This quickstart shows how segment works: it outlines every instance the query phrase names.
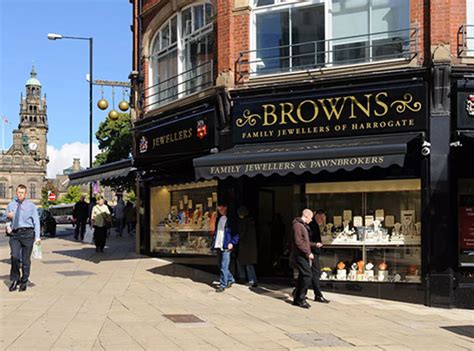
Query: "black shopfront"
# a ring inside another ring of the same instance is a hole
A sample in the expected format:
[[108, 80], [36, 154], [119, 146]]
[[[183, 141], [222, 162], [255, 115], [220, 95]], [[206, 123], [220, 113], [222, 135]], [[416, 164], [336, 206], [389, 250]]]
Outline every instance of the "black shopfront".
[[432, 215], [429, 211], [430, 191], [430, 125], [429, 81], [426, 72], [420, 71], [416, 73], [389, 75], [376, 78], [327, 82], [323, 84], [237, 90], [232, 92], [231, 126], [234, 146], [223, 151], [194, 159], [196, 179], [219, 179], [220, 195], [236, 206], [246, 205], [256, 219], [259, 257], [257, 271], [260, 276], [288, 281], [294, 277], [288, 266], [288, 247], [292, 219], [305, 208], [315, 210], [321, 208], [326, 211], [326, 223], [321, 227], [324, 250], [321, 256], [322, 282], [324, 290], [349, 294], [430, 304], [430, 251], [434, 244], [430, 239]]
[[189, 255], [206, 256], [210, 255], [209, 245], [217, 199], [217, 181], [212, 180], [196, 182], [192, 162], [194, 158], [213, 152], [219, 143], [218, 127], [221, 123], [221, 114], [218, 102], [215, 95], [207, 99], [167, 112], [145, 118], [137, 122], [134, 127], [134, 164], [137, 169], [138, 179], [138, 208], [140, 241], [140, 252], [154, 256]]

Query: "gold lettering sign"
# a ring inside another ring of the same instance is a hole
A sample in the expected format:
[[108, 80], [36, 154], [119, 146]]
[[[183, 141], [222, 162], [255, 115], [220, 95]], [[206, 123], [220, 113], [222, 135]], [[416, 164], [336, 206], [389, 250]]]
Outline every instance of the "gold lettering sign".
[[[340, 134], [359, 134], [364, 131], [373, 133], [398, 128], [413, 128], [419, 126], [421, 115], [416, 113], [421, 111], [423, 107], [422, 101], [417, 101], [412, 94], [424, 96], [424, 88], [420, 84], [416, 87], [398, 88], [391, 90], [327, 97], [309, 98], [280, 101], [274, 103], [268, 102], [255, 105], [251, 108], [246, 108], [243, 113], [235, 118], [235, 132], [238, 140], [275, 139], [292, 139], [329, 136]], [[413, 89], [419, 89], [412, 93]]]
[[159, 147], [163, 145], [169, 144], [188, 139], [192, 138], [193, 134], [193, 130], [192, 128], [188, 128], [188, 129], [178, 131], [154, 138], [152, 144], [152, 148], [154, 149]]
[[283, 171], [312, 171], [338, 167], [343, 167], [350, 166], [355, 167], [380, 165], [384, 163], [385, 159], [385, 156], [365, 156], [361, 157], [354, 157], [329, 159], [298, 161], [277, 162], [261, 163], [255, 163], [235, 165], [213, 166], [209, 168], [209, 173], [214, 176], [225, 175], [254, 174], [257, 173], [267, 173]]

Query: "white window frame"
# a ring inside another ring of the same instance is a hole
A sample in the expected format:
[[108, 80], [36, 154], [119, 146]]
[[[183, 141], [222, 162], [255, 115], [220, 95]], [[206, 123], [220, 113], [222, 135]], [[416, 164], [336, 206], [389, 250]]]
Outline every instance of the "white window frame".
[[[333, 39], [333, 16], [331, 15], [332, 9], [332, 0], [275, 0], [275, 4], [257, 7], [257, 0], [253, 0], [251, 4], [252, 9], [250, 19], [250, 54], [249, 59], [252, 63], [250, 65], [250, 69], [252, 73], [250, 77], [258, 76], [257, 70], [258, 60], [256, 56], [257, 44], [257, 29], [256, 20], [258, 14], [269, 13], [283, 9], [288, 9], [324, 4], [325, 38], [325, 68], [333, 67]], [[289, 37], [290, 41], [289, 54], [289, 72], [292, 72], [291, 57], [291, 16], [289, 16]], [[368, 36], [369, 38], [372, 13], [372, 0], [369, 0], [369, 31]], [[465, 0], [472, 3], [470, 10], [472, 14], [471, 21], [474, 25], [474, 0]], [[370, 61], [372, 61], [372, 52], [373, 48], [370, 46]], [[370, 45], [373, 40], [370, 36]], [[471, 41], [474, 49], [474, 40]], [[474, 37], [474, 27], [472, 31]], [[467, 5], [469, 10], [469, 2]], [[474, 56], [474, 52], [471, 54]]]
[[[177, 99], [182, 98], [185, 94], [185, 86], [183, 83], [183, 74], [185, 71], [185, 58], [184, 53], [186, 43], [195, 39], [213, 32], [213, 19], [208, 23], [205, 22], [206, 14], [206, 4], [211, 5], [212, 9], [212, 17], [215, 17], [215, 8], [210, 0], [203, 0], [194, 2], [180, 9], [167, 19], [158, 29], [150, 42], [150, 64], [148, 69], [148, 73], [150, 78], [148, 88], [152, 87], [159, 83], [156, 70], [158, 66], [158, 61], [159, 57], [168, 54], [172, 51], [176, 50], [177, 72], [177, 82], [178, 94]], [[158, 44], [159, 51], [153, 51], [157, 40], [160, 40], [161, 31], [164, 27], [169, 26], [174, 18], [176, 18], [177, 32], [176, 31], [177, 38], [176, 42], [171, 44], [164, 49], [161, 48], [161, 43]], [[203, 6], [204, 12], [204, 25], [200, 28], [194, 31], [194, 25], [195, 21], [193, 8], [199, 6]], [[190, 34], [184, 36], [182, 30], [183, 12], [191, 8], [191, 22], [192, 30]], [[155, 94], [154, 89], [150, 89], [150, 94]], [[154, 104], [153, 97], [148, 104]], [[165, 104], [167, 102], [161, 102], [158, 106]]]
[[[474, 0], [466, 0], [466, 24], [474, 26]], [[472, 51], [467, 51], [467, 56], [474, 56], [474, 27], [467, 27], [467, 32], [466, 30], [467, 36], [472, 38], [466, 41], [467, 49]]]

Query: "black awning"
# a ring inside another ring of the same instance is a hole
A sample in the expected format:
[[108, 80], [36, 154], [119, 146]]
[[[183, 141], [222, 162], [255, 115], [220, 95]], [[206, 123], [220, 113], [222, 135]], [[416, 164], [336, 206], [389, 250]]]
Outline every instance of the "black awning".
[[129, 176], [127, 175], [136, 169], [132, 165], [132, 159], [126, 159], [106, 164], [88, 169], [70, 174], [69, 177], [69, 185], [76, 185], [85, 184], [103, 180]]
[[291, 173], [299, 175], [308, 172], [315, 174], [323, 171], [334, 172], [340, 169], [350, 171], [358, 168], [369, 169], [376, 166], [384, 168], [394, 165], [403, 166], [409, 142], [415, 139], [420, 134], [416, 133], [376, 137], [351, 138], [291, 143], [277, 143], [254, 145], [238, 145], [231, 149], [218, 153], [194, 159], [195, 174], [197, 179], [205, 179], [247, 176], [252, 177], [258, 175], [269, 176], [273, 174], [284, 175]]

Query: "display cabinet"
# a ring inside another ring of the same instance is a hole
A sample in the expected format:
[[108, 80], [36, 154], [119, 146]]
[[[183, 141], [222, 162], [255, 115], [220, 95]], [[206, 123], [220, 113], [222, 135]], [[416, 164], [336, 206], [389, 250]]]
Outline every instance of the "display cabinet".
[[409, 180], [394, 180], [306, 184], [306, 194], [307, 206], [312, 210], [322, 209], [326, 211], [326, 216], [319, 223], [322, 235], [323, 250], [320, 259], [322, 269], [321, 280], [344, 281], [414, 283], [421, 282], [421, 213], [420, 180], [412, 179]]
[[213, 181], [175, 185], [151, 187], [151, 214], [150, 218], [151, 236], [150, 244], [152, 252], [168, 254], [191, 254], [210, 255], [211, 235], [214, 231], [217, 202], [217, 182]]

